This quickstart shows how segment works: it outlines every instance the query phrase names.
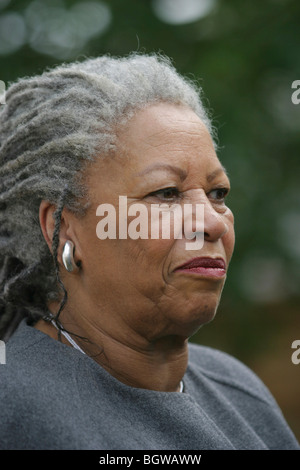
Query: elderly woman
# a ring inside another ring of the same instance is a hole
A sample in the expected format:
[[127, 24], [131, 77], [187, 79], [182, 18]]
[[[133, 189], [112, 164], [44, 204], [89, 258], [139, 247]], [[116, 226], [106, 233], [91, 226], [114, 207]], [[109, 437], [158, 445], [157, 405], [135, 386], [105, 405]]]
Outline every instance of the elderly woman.
[[[39, 76], [20, 80], [9, 88], [1, 114], [0, 219], [1, 269], [0, 314], [2, 337], [6, 343], [6, 365], [0, 365], [0, 448], [8, 449], [299, 449], [298, 444], [270, 393], [255, 375], [237, 360], [221, 352], [189, 343], [189, 338], [202, 326], [214, 318], [224, 284], [234, 245], [233, 215], [225, 203], [230, 184], [227, 175], [216, 154], [212, 127], [195, 86], [179, 76], [167, 59], [159, 56], [133, 54], [125, 58], [103, 57], [58, 67]], [[169, 218], [171, 230], [180, 221], [179, 233], [163, 237], [161, 224], [157, 236], [152, 236], [150, 225], [153, 205], [162, 209], [157, 220], [162, 223], [163, 214], [174, 214]], [[174, 207], [181, 208], [182, 218], [175, 216]], [[137, 218], [136, 203], [144, 217]], [[136, 231], [128, 230], [134, 222]]]

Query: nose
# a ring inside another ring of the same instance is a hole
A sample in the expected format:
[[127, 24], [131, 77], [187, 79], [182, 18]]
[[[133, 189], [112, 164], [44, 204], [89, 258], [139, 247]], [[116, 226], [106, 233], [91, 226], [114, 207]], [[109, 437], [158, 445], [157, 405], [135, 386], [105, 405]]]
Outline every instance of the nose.
[[223, 216], [216, 211], [212, 206], [208, 199], [204, 209], [204, 239], [211, 242], [216, 241], [224, 236], [228, 232], [229, 228]]
[[218, 213], [211, 203], [204, 191], [200, 190], [196, 190], [191, 199], [192, 207], [193, 221], [192, 226], [192, 230], [194, 233], [199, 231], [204, 232], [204, 240], [212, 242], [216, 241], [224, 236], [228, 232], [229, 228], [226, 222], [226, 220], [223, 214]]

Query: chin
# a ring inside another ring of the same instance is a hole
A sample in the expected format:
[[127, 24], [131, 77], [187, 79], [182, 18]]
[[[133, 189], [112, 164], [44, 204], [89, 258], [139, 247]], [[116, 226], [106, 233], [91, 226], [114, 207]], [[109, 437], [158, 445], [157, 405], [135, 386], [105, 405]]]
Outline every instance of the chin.
[[173, 322], [173, 334], [181, 336], [188, 338], [196, 334], [199, 329], [205, 325], [211, 322], [215, 317], [217, 310], [217, 305], [212, 306], [206, 305], [200, 308], [196, 308], [193, 310], [185, 311], [183, 316], [183, 312], [178, 312], [178, 315], [174, 314], [172, 318]]

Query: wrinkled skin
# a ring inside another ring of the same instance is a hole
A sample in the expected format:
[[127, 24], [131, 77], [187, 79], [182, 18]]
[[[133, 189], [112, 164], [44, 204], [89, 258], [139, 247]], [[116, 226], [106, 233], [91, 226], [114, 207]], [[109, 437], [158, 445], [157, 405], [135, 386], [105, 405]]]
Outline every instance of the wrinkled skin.
[[[61, 315], [61, 321], [66, 328], [89, 339], [90, 343], [77, 341], [87, 354], [96, 354], [95, 360], [119, 380], [128, 385], [157, 390], [176, 391], [187, 366], [187, 341], [200, 327], [214, 318], [220, 299], [226, 276], [213, 277], [176, 271], [177, 267], [195, 257], [223, 258], [228, 269], [234, 246], [233, 216], [224, 199], [230, 187], [228, 178], [216, 155], [211, 137], [203, 123], [191, 109], [160, 102], [140, 110], [118, 133], [118, 144], [116, 154], [112, 157], [99, 159], [88, 168], [85, 175], [91, 203], [86, 215], [80, 220], [64, 209], [60, 234], [59, 264], [65, 240], [72, 240], [75, 246], [75, 261], [82, 263], [78, 274], [68, 273], [61, 264], [61, 277], [68, 292], [68, 302]], [[99, 240], [95, 229], [100, 218], [95, 215], [99, 204], [108, 203], [115, 207], [118, 215], [119, 195], [127, 196], [128, 207], [135, 203], [144, 203], [150, 215], [151, 204], [204, 204], [204, 246], [199, 250], [186, 251], [186, 239], [129, 239], [111, 239]], [[53, 229], [53, 206], [44, 200], [40, 209], [41, 228], [50, 248]], [[57, 333], [53, 327], [41, 321], [36, 327], [57, 339]], [[49, 305], [54, 313], [57, 306]]]

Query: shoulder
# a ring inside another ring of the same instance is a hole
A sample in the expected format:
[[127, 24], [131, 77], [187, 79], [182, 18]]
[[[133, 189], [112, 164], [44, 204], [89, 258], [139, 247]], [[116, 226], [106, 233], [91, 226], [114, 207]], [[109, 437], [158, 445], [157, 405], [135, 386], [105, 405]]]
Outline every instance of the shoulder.
[[63, 428], [61, 422], [71, 416], [74, 408], [72, 398], [75, 403], [77, 398], [76, 380], [75, 375], [81, 353], [52, 339], [48, 336], [23, 322], [6, 344], [6, 364], [0, 365], [0, 400], [1, 404], [0, 411], [0, 449], [21, 449], [31, 448], [36, 442], [40, 445], [59, 446], [59, 436], [52, 432], [54, 427], [58, 426], [62, 433]]
[[[43, 333], [28, 325], [23, 321], [13, 335], [6, 344], [6, 363], [0, 366], [0, 380], [1, 384], [0, 393], [0, 399], [5, 394], [6, 401], [10, 399], [15, 402], [18, 395], [21, 394], [23, 402], [35, 389], [35, 395], [45, 388], [48, 383], [53, 383], [53, 378], [56, 377], [54, 383], [58, 383], [60, 377], [70, 365], [76, 366], [76, 351], [52, 339]], [[41, 387], [35, 387], [38, 382]], [[66, 378], [71, 375], [69, 373]]]
[[212, 382], [223, 389], [229, 389], [238, 391], [242, 394], [246, 394], [251, 396], [255, 399], [266, 402], [270, 405], [277, 407], [276, 402], [268, 389], [257, 375], [246, 365], [236, 358], [222, 351], [205, 346], [201, 346], [193, 343], [189, 343], [189, 368], [192, 374], [200, 374], [204, 376]]
[[189, 343], [189, 362], [186, 377], [187, 392], [191, 394], [194, 400], [201, 404], [203, 408], [213, 416], [215, 421], [230, 427], [230, 433], [234, 433], [236, 429], [244, 429], [253, 433], [263, 441], [267, 448], [274, 449], [299, 449], [299, 445], [296, 440], [283, 415], [281, 410], [270, 392], [259, 377], [248, 367], [239, 360], [224, 352], [211, 348]]

